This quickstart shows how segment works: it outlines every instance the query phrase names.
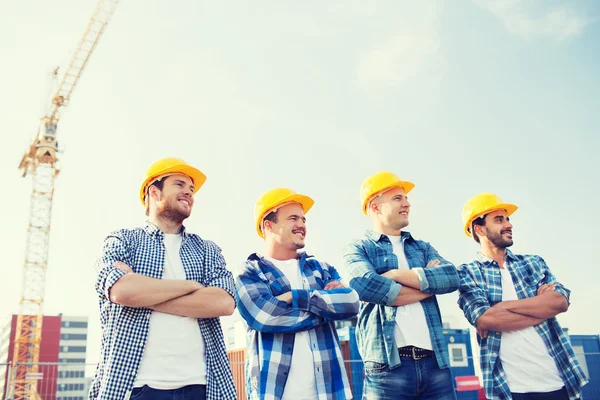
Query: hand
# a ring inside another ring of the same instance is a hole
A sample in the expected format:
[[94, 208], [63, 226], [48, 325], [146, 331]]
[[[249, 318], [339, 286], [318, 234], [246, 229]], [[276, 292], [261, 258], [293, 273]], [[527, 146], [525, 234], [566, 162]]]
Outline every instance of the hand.
[[545, 284], [541, 286], [540, 287], [537, 292], [538, 297], [540, 294], [547, 292], [555, 291], [556, 287], [555, 284], [551, 283], [549, 284]]
[[324, 288], [324, 290], [328, 290], [341, 288], [345, 288], [344, 284], [338, 281], [330, 281]]
[[119, 261], [115, 261], [117, 262], [113, 263], [113, 267], [118, 269], [119, 270], [125, 272], [126, 274], [133, 273], [133, 272], [132, 268], [123, 262]]
[[426, 266], [427, 267], [440, 265], [440, 260], [436, 259], [435, 260], [429, 261]]
[[485, 339], [488, 335], [488, 330], [486, 329], [477, 328], [477, 334], [483, 339]]
[[287, 292], [275, 297], [279, 300], [287, 303], [290, 304], [292, 303], [292, 294], [291, 292]]

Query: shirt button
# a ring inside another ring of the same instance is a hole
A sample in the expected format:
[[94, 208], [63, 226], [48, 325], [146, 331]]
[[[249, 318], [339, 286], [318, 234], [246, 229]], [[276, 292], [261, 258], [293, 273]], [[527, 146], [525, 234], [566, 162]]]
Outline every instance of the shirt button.
[[139, 344], [140, 348], [142, 346], [144, 346], [144, 342], [140, 342]]
[[390, 339], [392, 337], [388, 335], [387, 338], [388, 339]]

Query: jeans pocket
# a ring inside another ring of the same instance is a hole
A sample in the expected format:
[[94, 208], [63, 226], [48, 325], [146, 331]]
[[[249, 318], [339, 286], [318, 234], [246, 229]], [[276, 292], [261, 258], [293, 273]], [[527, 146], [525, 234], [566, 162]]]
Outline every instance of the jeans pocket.
[[145, 385], [141, 387], [134, 388], [131, 393], [130, 400], [133, 400], [143, 398], [143, 397], [149, 390], [149, 385]]
[[388, 369], [388, 365], [383, 363], [376, 362], [370, 361], [366, 361], [365, 360], [364, 365], [365, 374], [371, 376], [380, 374], [384, 372]]

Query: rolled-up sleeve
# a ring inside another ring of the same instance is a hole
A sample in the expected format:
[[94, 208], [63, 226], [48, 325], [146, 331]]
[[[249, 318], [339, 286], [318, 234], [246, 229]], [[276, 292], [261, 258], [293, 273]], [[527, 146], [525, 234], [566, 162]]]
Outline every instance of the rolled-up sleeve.
[[397, 297], [401, 293], [402, 285], [378, 274], [368, 258], [363, 245], [359, 242], [354, 242], [345, 247], [343, 259], [346, 270], [350, 280], [349, 284], [358, 294], [361, 301], [382, 305], [392, 306]]
[[434, 260], [440, 261], [440, 265], [422, 268], [414, 268], [413, 270], [416, 272], [420, 279], [420, 291], [424, 293], [435, 294], [444, 294], [453, 292], [459, 288], [459, 277], [455, 266], [450, 262], [441, 257], [435, 248], [434, 248], [428, 243], [426, 243], [427, 249], [427, 263]]
[[457, 270], [460, 282], [458, 304], [467, 319], [472, 326], [476, 327], [476, 320], [491, 307], [486, 294], [484, 290], [476, 284], [476, 282], [467, 264], [462, 264]]
[[209, 273], [205, 282], [201, 282], [208, 287], [215, 287], [223, 289], [228, 293], [236, 300], [235, 289], [235, 283], [231, 271], [226, 268], [226, 262], [220, 247], [211, 241], [205, 241], [205, 265]]
[[570, 295], [571, 291], [562, 284], [557, 279], [551, 271], [542, 257], [537, 256], [538, 265], [541, 267], [545, 274], [545, 284], [555, 284], [555, 291], [559, 293], [565, 297], [570, 306]]
[[95, 265], [97, 273], [96, 288], [98, 295], [110, 301], [110, 290], [117, 281], [126, 273], [112, 266], [115, 262], [120, 261], [127, 263], [128, 257], [128, 252], [121, 235], [115, 232], [111, 234], [105, 239], [101, 255], [96, 261]]

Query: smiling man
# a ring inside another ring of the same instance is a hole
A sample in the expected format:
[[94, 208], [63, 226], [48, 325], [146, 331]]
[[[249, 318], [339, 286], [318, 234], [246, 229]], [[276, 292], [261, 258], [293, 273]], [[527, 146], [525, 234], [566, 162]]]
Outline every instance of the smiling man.
[[197, 235], [186, 232], [182, 222], [190, 216], [194, 203], [194, 195], [207, 179], [202, 172], [177, 158], [164, 158], [149, 167], [140, 189], [140, 198], [149, 219], [143, 227], [119, 230], [109, 235], [105, 240], [102, 254], [97, 263], [98, 274], [96, 288], [99, 298], [102, 331], [101, 356], [90, 392], [89, 399], [180, 400], [234, 400], [236, 394], [218, 317], [232, 314], [235, 307], [233, 276], [227, 269], [220, 249], [216, 244]]
[[351, 318], [358, 312], [359, 302], [357, 293], [340, 282], [340, 276], [334, 267], [298, 250], [304, 248], [307, 228], [305, 215], [314, 203], [310, 197], [296, 193], [286, 188], [275, 188], [263, 194], [255, 205], [255, 224], [258, 235], [265, 239], [266, 248], [263, 255], [255, 253], [249, 256], [236, 281], [239, 312], [247, 324], [248, 349], [246, 374], [248, 399], [299, 400], [335, 399], [342, 400], [352, 398], [340, 345], [333, 321]]
[[491, 193], [482, 193], [468, 200], [463, 209], [464, 232], [478, 243], [481, 249], [473, 262], [459, 266], [460, 288], [459, 305], [468, 320], [477, 330], [481, 354], [480, 361], [486, 395], [489, 400], [573, 400], [581, 397], [581, 388], [587, 381], [568, 340], [555, 316], [568, 310], [570, 291], [558, 282], [542, 258], [534, 255], [515, 255], [507, 248], [513, 245], [512, 224], [508, 218], [517, 210], [517, 206], [503, 202], [499, 197]]
[[363, 238], [350, 242], [344, 253], [345, 266], [350, 277], [350, 286], [357, 291], [362, 302], [356, 330], [359, 349], [365, 368], [364, 386], [365, 398], [371, 400], [403, 400], [412, 399], [451, 400], [456, 399], [450, 370], [448, 353], [442, 331], [442, 323], [436, 295], [455, 291], [458, 287], [458, 279], [455, 267], [440, 256], [429, 243], [413, 238], [411, 234], [403, 229], [408, 225], [410, 206], [407, 195], [415, 186], [410, 182], [401, 180], [391, 172], [381, 171], [367, 178], [361, 186], [362, 211], [372, 219], [373, 229], [366, 232]]

